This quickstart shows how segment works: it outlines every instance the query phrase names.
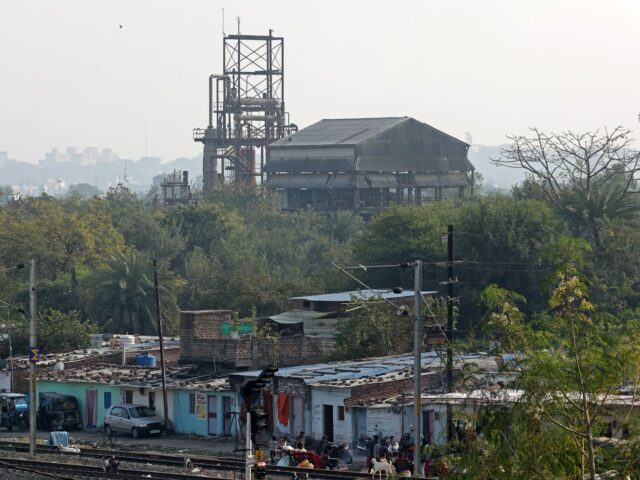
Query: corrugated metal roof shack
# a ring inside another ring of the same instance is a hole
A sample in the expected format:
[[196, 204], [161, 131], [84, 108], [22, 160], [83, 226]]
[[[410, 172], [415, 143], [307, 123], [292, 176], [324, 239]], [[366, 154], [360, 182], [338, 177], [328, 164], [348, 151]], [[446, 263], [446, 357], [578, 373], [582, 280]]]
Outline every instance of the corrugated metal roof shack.
[[[323, 434], [336, 441], [355, 441], [357, 432], [362, 433], [353, 408], [385, 392], [385, 398], [413, 389], [413, 355], [397, 355], [362, 360], [325, 363], [282, 368], [275, 375], [272, 386], [273, 420], [274, 434], [287, 435], [292, 439], [302, 430], [308, 436], [318, 441]], [[440, 362], [436, 352], [424, 352], [422, 356], [423, 372], [423, 384], [425, 389], [436, 388], [441, 385]], [[229, 377], [232, 389], [237, 391], [245, 380], [258, 377], [260, 371], [234, 372]]]
[[393, 204], [419, 205], [426, 202], [472, 194], [474, 168], [467, 158], [468, 144], [415, 119], [407, 117], [339, 119], [325, 119], [268, 146], [265, 170], [267, 174], [267, 186], [277, 192], [282, 209], [312, 208], [319, 211], [354, 210], [363, 215], [371, 214]]

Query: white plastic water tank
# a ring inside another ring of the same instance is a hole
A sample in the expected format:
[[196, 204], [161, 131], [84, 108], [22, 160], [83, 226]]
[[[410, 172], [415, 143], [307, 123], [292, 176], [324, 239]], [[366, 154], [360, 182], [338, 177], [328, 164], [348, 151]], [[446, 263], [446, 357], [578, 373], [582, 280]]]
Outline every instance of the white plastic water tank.
[[117, 339], [120, 345], [123, 345], [128, 348], [136, 343], [135, 336], [133, 335], [117, 335], [115, 338]]

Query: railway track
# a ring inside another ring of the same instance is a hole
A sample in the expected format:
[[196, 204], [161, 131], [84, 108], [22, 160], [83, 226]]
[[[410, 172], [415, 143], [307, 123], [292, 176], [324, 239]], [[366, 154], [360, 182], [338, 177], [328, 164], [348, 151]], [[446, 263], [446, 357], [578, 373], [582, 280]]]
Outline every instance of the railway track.
[[[68, 452], [60, 451], [56, 446], [42, 445], [37, 445], [37, 453], [65, 456], [72, 456], [88, 458], [102, 458], [113, 455], [121, 462], [130, 463], [172, 466], [179, 468], [183, 468], [185, 455], [152, 453], [92, 448], [81, 448], [79, 452]], [[371, 477], [367, 473], [363, 472], [339, 470], [319, 470], [267, 465], [267, 474], [293, 478], [295, 472], [303, 478], [306, 474], [311, 478], [327, 480], [355, 480]], [[245, 466], [243, 458], [238, 458], [218, 456], [196, 456], [188, 455], [196, 466], [204, 470], [217, 471], [243, 471]], [[30, 446], [24, 442], [0, 441], [0, 449], [22, 452], [28, 452]], [[159, 478], [197, 478], [192, 475], [174, 477], [156, 477]], [[1, 462], [14, 460], [0, 457]], [[147, 472], [155, 475], [156, 472]]]
[[[114, 478], [115, 474], [103, 472], [102, 467], [77, 464], [31, 460], [12, 458], [0, 457], [0, 466], [10, 469], [15, 469], [43, 476], [63, 480], [74, 480], [77, 478]], [[117, 479], [128, 480], [139, 480], [143, 478], [149, 480], [190, 480], [201, 479], [204, 477], [197, 475], [166, 472], [157, 472], [146, 470], [138, 470], [132, 469], [118, 468]]]

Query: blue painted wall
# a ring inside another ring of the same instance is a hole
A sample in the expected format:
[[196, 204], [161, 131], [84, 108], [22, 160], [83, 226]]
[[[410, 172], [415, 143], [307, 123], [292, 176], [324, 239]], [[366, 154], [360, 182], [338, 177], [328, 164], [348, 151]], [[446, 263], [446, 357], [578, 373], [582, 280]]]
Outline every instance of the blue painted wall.
[[36, 398], [38, 398], [40, 392], [54, 392], [65, 395], [73, 395], [77, 400], [81, 418], [84, 428], [86, 428], [86, 390], [95, 390], [97, 393], [97, 427], [103, 426], [106, 407], [105, 406], [105, 392], [111, 393], [111, 404], [120, 402], [120, 388], [108, 385], [95, 384], [91, 383], [71, 383], [47, 381], [38, 380], [36, 386]]
[[[197, 418], [197, 411], [193, 413], [189, 413], [189, 395], [198, 393], [193, 390], [182, 390], [178, 389], [173, 392], [174, 396], [174, 403], [173, 422], [174, 430], [178, 433], [193, 434], [203, 436], [208, 436], [208, 422], [207, 413], [205, 413], [205, 418]], [[231, 410], [235, 411], [236, 408], [235, 393], [231, 392], [207, 392], [207, 398], [211, 395], [216, 397], [217, 404], [216, 435], [220, 435], [223, 430], [223, 417], [222, 413], [223, 397], [228, 397], [232, 399]], [[232, 429], [231, 434], [235, 433], [235, 422], [232, 415], [231, 427]], [[205, 404], [205, 412], [207, 407]]]

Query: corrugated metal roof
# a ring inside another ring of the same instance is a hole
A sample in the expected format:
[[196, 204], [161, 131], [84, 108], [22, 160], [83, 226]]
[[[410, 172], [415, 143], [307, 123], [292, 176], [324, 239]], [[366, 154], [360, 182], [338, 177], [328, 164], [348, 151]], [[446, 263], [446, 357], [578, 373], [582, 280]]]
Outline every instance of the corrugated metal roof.
[[467, 157], [468, 144], [427, 124], [408, 117], [393, 117], [389, 118], [326, 119], [316, 123], [272, 144], [267, 147], [267, 161], [263, 170], [268, 173], [304, 173], [371, 172], [433, 172], [470, 171], [474, 169]]
[[398, 124], [408, 120], [408, 117], [385, 117], [381, 118], [326, 119], [320, 121], [307, 127], [292, 135], [277, 141], [270, 145], [270, 148], [282, 146], [309, 145], [326, 145], [347, 144], [354, 145], [359, 143], [364, 140]]
[[[368, 290], [364, 289], [362, 290], [358, 290], [342, 292], [314, 295], [291, 297], [290, 300], [302, 300], [318, 302], [338, 302], [345, 303], [354, 300], [372, 300], [381, 296], [386, 299], [392, 300], [395, 299], [413, 297], [414, 295], [414, 290], [407, 290], [397, 294], [390, 290], [384, 290], [380, 289]], [[422, 291], [422, 296], [436, 294], [436, 291]]]
[[341, 319], [335, 318], [328, 318], [319, 317], [315, 318], [311, 318], [305, 319], [303, 328], [305, 336], [316, 338], [335, 338], [337, 331], [337, 326]]
[[[307, 385], [339, 380], [345, 380], [366, 377], [374, 377], [393, 372], [402, 370], [413, 365], [414, 359], [413, 355], [398, 355], [362, 360], [319, 364], [280, 368], [276, 375], [277, 377], [296, 378], [303, 380]], [[423, 369], [440, 362], [437, 352], [422, 352], [422, 365]], [[234, 372], [232, 376], [246, 377], [253, 378], [259, 375], [261, 371], [250, 371], [248, 372]]]
[[336, 312], [321, 312], [306, 310], [292, 310], [268, 317], [277, 323], [286, 324], [295, 324], [304, 322], [306, 320], [312, 320], [329, 316], [334, 314]]

